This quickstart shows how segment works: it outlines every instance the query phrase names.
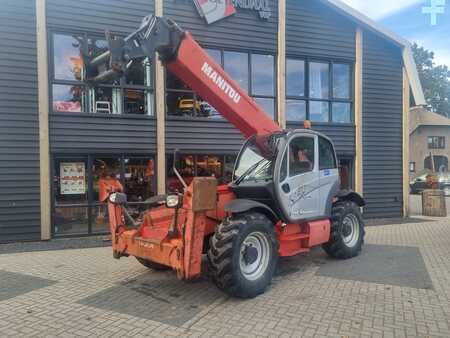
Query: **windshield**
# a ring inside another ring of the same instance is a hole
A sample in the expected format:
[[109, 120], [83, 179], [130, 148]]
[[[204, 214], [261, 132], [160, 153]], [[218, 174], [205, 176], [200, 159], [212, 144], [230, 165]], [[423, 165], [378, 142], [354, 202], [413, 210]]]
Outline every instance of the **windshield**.
[[245, 147], [241, 152], [236, 165], [234, 175], [234, 183], [239, 184], [242, 182], [266, 180], [272, 179], [272, 158], [270, 158], [265, 154], [263, 154], [256, 144], [255, 139], [250, 139], [245, 146]]

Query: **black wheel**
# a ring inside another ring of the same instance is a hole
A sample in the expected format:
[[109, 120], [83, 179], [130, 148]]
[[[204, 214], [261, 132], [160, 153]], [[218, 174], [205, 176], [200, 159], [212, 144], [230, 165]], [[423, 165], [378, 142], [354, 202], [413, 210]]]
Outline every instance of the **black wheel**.
[[139, 263], [140, 263], [144, 266], [150, 269], [156, 270], [158, 271], [162, 271], [170, 269], [170, 268], [164, 265], [147, 260], [143, 258], [137, 257], [135, 257]]
[[348, 201], [342, 201], [334, 204], [332, 210], [332, 220], [330, 241], [322, 246], [329, 256], [341, 259], [347, 259], [357, 256], [361, 251], [365, 236], [364, 223], [358, 206], [354, 202]]
[[278, 260], [278, 243], [273, 224], [264, 214], [253, 212], [235, 215], [223, 221], [217, 228], [215, 234], [211, 237], [208, 255], [209, 269], [213, 280], [218, 287], [230, 295], [243, 298], [252, 298], [264, 292], [271, 282]]

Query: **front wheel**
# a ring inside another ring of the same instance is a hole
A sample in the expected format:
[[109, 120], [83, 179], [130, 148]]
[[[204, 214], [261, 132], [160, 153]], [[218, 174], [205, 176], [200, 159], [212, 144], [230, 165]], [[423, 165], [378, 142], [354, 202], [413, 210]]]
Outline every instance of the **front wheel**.
[[273, 224], [265, 215], [254, 212], [233, 215], [218, 226], [215, 233], [211, 238], [208, 253], [209, 270], [216, 285], [221, 289], [231, 295], [243, 298], [252, 298], [264, 292], [270, 283], [276, 268], [278, 257], [278, 243]]
[[334, 204], [332, 210], [332, 221], [330, 238], [329, 242], [323, 245], [323, 248], [329, 256], [341, 259], [347, 259], [357, 256], [361, 251], [365, 236], [364, 223], [358, 206], [353, 201], [341, 201]]

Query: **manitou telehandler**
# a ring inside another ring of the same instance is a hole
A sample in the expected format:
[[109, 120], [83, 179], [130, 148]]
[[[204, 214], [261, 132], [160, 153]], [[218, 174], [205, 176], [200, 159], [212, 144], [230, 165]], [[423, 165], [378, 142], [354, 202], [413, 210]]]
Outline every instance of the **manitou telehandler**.
[[309, 251], [311, 247], [321, 245], [330, 256], [343, 259], [355, 256], [361, 251], [364, 239], [364, 227], [360, 209], [365, 203], [361, 196], [352, 191], [341, 191], [337, 160], [332, 141], [320, 133], [308, 129], [296, 130], [282, 130], [224, 71], [195, 41], [189, 32], [184, 31], [171, 20], [163, 17], [148, 16], [142, 22], [140, 28], [124, 39], [106, 34], [110, 50], [95, 58], [84, 57], [87, 68], [107, 70], [91, 76], [92, 83], [100, 83], [124, 74], [133, 62], [141, 61], [145, 58], [153, 59], [156, 52], [166, 67], [219, 112], [247, 138], [237, 158], [232, 183], [219, 187], [215, 178], [194, 178], [188, 187], [174, 165], [174, 171], [184, 186], [183, 191], [151, 198], [143, 203], [148, 209], [138, 221], [132, 218], [126, 208], [127, 202], [125, 193], [110, 191], [108, 206], [114, 258], [133, 255], [145, 266], [156, 269], [169, 268], [175, 270], [179, 279], [189, 280], [198, 277], [201, 272], [202, 254], [207, 253], [210, 274], [218, 287], [231, 295], [247, 298], [263, 293], [271, 281], [277, 265], [278, 257], [290, 256]]

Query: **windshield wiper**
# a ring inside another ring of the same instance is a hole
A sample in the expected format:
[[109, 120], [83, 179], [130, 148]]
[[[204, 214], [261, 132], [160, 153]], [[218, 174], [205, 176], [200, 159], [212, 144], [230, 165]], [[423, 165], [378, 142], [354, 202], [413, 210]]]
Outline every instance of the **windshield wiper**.
[[234, 183], [237, 185], [238, 185], [252, 172], [264, 161], [267, 159], [263, 158], [248, 168]]
[[263, 172], [270, 166], [271, 162], [272, 161], [267, 161], [264, 165], [263, 164], [259, 170], [255, 172], [254, 177], [255, 177], [255, 181], [256, 181], [256, 177]]

